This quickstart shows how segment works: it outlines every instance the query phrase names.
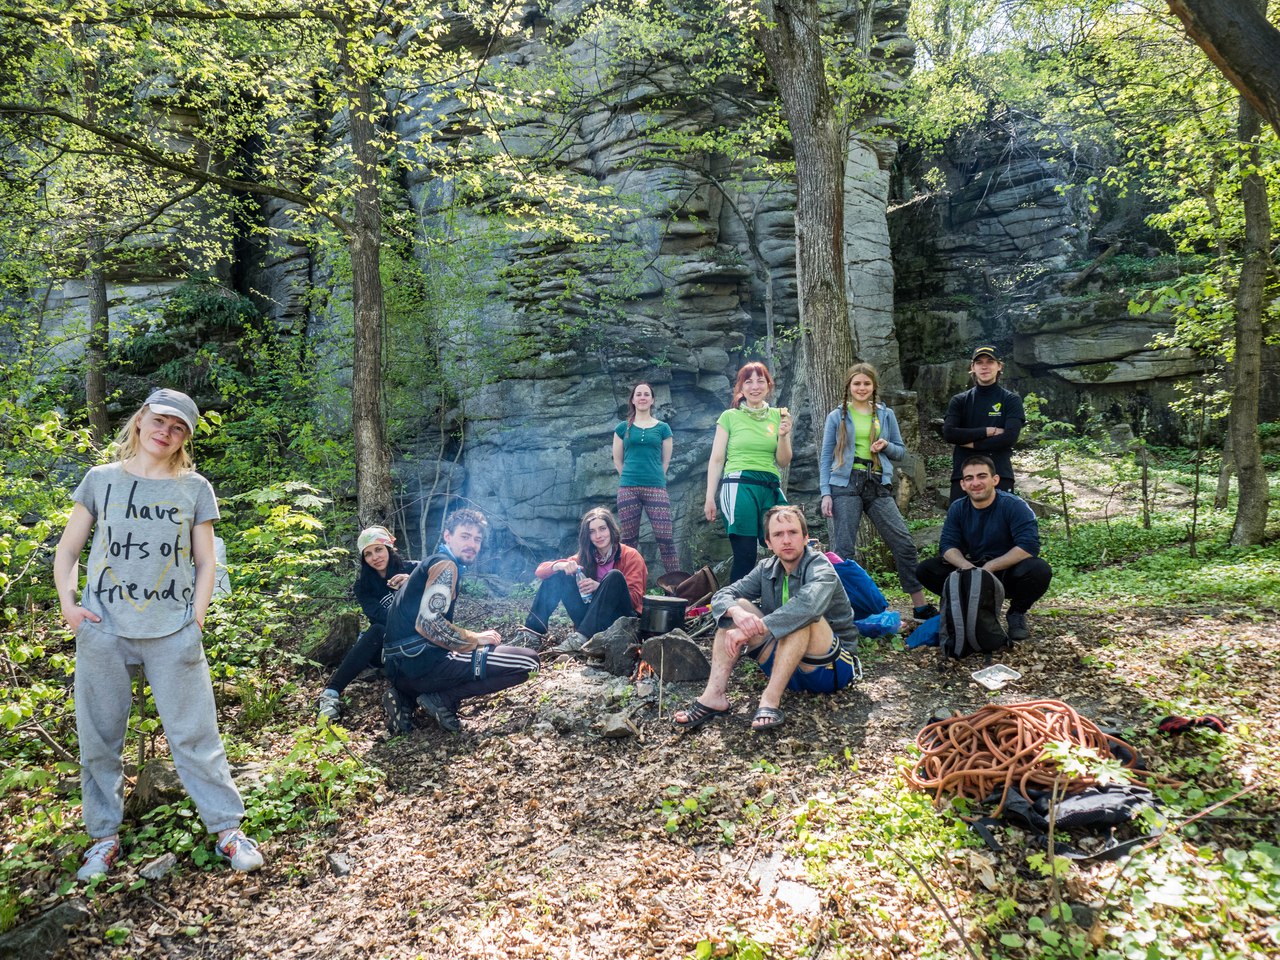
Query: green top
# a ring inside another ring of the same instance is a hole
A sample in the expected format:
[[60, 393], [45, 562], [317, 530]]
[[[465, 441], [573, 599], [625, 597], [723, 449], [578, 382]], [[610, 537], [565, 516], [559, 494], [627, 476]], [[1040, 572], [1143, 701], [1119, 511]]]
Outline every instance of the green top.
[[871, 460], [870, 446], [873, 423], [875, 418], [873, 413], [860, 413], [849, 403], [848, 410], [854, 429], [854, 456], [864, 460]]
[[738, 471], [757, 471], [780, 476], [776, 460], [781, 414], [777, 408], [769, 408], [762, 419], [756, 419], [743, 407], [723, 411], [716, 423], [729, 433], [724, 470], [726, 474]]
[[668, 423], [659, 420], [651, 427], [640, 427], [631, 423], [629, 431], [627, 421], [621, 421], [613, 431], [623, 442], [623, 468], [619, 482], [619, 487], [652, 487], [665, 488], [667, 484], [662, 464], [662, 449], [664, 441], [673, 435]]

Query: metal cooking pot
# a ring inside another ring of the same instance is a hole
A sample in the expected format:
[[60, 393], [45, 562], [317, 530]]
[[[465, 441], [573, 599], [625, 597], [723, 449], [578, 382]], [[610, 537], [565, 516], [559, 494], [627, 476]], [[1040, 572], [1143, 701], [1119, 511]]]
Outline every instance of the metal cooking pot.
[[678, 597], [647, 595], [643, 599], [643, 605], [640, 628], [642, 633], [653, 636], [667, 633], [683, 626], [688, 600]]

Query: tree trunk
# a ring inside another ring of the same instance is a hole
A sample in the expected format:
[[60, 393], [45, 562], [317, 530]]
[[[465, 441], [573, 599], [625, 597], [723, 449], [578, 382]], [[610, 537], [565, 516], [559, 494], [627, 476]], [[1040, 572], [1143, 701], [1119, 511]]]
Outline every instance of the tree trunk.
[[1267, 21], [1265, 2], [1259, 3], [1254, 0], [1169, 0], [1169, 8], [1184, 24], [1188, 33], [1243, 96], [1269, 123], [1280, 135], [1280, 32]]
[[383, 298], [380, 270], [381, 217], [378, 177], [379, 161], [373, 117], [374, 105], [369, 83], [355, 70], [346, 38], [341, 36], [338, 45], [339, 58], [350, 95], [349, 123], [355, 173], [357, 181], [354, 199], [353, 232], [348, 238], [352, 275], [353, 323], [353, 367], [352, 400], [353, 437], [357, 481], [358, 515], [362, 526], [391, 523], [393, 513], [393, 492], [390, 469], [391, 459], [386, 439], [383, 415], [382, 376]]
[[103, 267], [105, 245], [98, 227], [95, 223], [90, 227], [87, 246], [88, 250], [86, 277], [88, 292], [89, 325], [85, 361], [85, 379], [86, 411], [92, 436], [97, 443], [104, 444], [110, 439], [110, 428], [106, 406], [106, 355], [109, 339], [109, 319], [107, 287]]
[[[97, 202], [91, 202], [88, 211], [90, 220], [86, 241], [86, 281], [88, 289], [88, 333], [85, 362], [86, 411], [92, 436], [98, 444], [105, 444], [109, 439], [110, 428], [106, 408], [106, 353], [109, 342], [109, 306], [104, 272], [105, 248]], [[88, 60], [82, 69], [86, 115], [91, 123], [98, 123], [99, 78], [96, 64]]]
[[1245, 243], [1235, 305], [1235, 352], [1232, 368], [1232, 384], [1229, 425], [1239, 490], [1237, 509], [1230, 542], [1237, 547], [1261, 543], [1264, 534], [1268, 508], [1269, 484], [1263, 465], [1257, 428], [1258, 424], [1262, 341], [1262, 320], [1270, 255], [1271, 221], [1265, 180], [1259, 170], [1261, 160], [1258, 142], [1262, 119], [1249, 103], [1242, 97], [1238, 124], [1239, 140], [1250, 145], [1246, 157], [1248, 168], [1241, 189], [1245, 218]]
[[800, 323], [808, 364], [807, 376], [815, 420], [842, 402], [845, 374], [854, 357], [845, 286], [843, 220], [845, 143], [835, 114], [833, 98], [827, 83], [819, 33], [820, 14], [816, 0], [759, 0], [766, 23], [755, 34], [781, 98], [793, 142], [796, 167], [796, 260]]
[[1228, 426], [1221, 456], [1220, 467], [1213, 505], [1214, 510], [1225, 510], [1229, 504], [1230, 482], [1234, 469], [1234, 454], [1230, 424]]

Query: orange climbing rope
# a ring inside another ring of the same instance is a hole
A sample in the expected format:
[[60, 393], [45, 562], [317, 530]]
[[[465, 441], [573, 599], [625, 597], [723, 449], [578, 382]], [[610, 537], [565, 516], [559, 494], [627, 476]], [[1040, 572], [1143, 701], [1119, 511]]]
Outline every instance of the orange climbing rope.
[[[927, 725], [916, 738], [923, 753], [906, 778], [910, 786], [923, 792], [931, 792], [939, 804], [946, 795], [957, 795], [981, 801], [999, 790], [1001, 807], [1010, 788], [1015, 786], [1025, 795], [1028, 788], [1051, 789], [1062, 776], [1057, 764], [1046, 756], [1045, 749], [1049, 743], [1064, 742], [1094, 749], [1101, 758], [1112, 757], [1111, 744], [1120, 745], [1125, 767], [1136, 767], [1138, 754], [1130, 745], [1103, 732], [1068, 705], [1058, 700], [1039, 700], [1007, 705], [990, 704], [969, 715], [956, 716]], [[1073, 777], [1065, 786], [1067, 794], [1076, 792], [1096, 783], [1090, 776]]]

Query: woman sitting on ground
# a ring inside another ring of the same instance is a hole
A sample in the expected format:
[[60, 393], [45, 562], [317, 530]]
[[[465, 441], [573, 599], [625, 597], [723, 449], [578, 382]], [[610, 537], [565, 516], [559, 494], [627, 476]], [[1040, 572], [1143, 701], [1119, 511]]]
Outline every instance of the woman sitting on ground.
[[364, 670], [382, 668], [387, 613], [397, 590], [407, 581], [418, 563], [403, 559], [394, 547], [395, 538], [385, 527], [373, 526], [361, 532], [356, 543], [360, 557], [360, 570], [353, 588], [355, 596], [369, 621], [369, 627], [362, 633], [329, 680], [318, 701], [317, 713], [333, 722], [340, 719], [344, 711], [341, 696], [346, 687]]
[[666, 473], [672, 456], [673, 440], [670, 426], [653, 415], [654, 396], [651, 384], [641, 382], [634, 387], [630, 396], [628, 418], [615, 427], [612, 449], [613, 462], [620, 477], [617, 498], [617, 513], [623, 543], [634, 548], [638, 547], [641, 511], [647, 512], [666, 574], [679, 571], [679, 558], [675, 548]]
[[905, 449], [894, 411], [878, 400], [878, 374], [872, 365], [860, 362], [849, 369], [844, 404], [827, 415], [820, 458], [821, 511], [828, 518], [832, 551], [846, 558], [854, 558], [862, 515], [866, 513], [892, 553], [902, 589], [911, 596], [915, 619], [926, 619], [936, 614], [938, 610], [926, 601], [915, 572], [918, 562], [917, 548], [892, 494], [893, 462], [903, 458]]
[[708, 468], [704, 513], [708, 522], [717, 519], [717, 504], [723, 514], [733, 556], [730, 582], [736, 582], [752, 570], [757, 561], [758, 545], [764, 542], [763, 517], [768, 508], [788, 502], [780, 489], [780, 468], [789, 465], [792, 459], [791, 416], [785, 408], [772, 408], [767, 401], [774, 388], [773, 377], [762, 362], [749, 362], [738, 373], [733, 391], [732, 406], [719, 416]]
[[567, 558], [541, 563], [535, 571], [536, 578], [541, 581], [531, 610], [525, 622], [524, 631], [535, 635], [539, 641], [545, 639], [550, 617], [562, 603], [576, 629], [561, 643], [547, 652], [559, 654], [579, 652], [590, 637], [609, 628], [621, 617], [638, 617], [648, 577], [647, 565], [638, 551], [622, 543], [618, 522], [607, 508], [599, 507], [587, 511], [580, 524], [578, 552]]

